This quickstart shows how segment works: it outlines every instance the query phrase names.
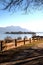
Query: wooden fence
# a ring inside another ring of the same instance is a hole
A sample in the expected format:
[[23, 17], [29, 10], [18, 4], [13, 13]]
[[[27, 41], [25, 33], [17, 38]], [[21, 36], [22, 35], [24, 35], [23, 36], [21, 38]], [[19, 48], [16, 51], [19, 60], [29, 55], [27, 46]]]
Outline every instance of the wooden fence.
[[[22, 41], [24, 46], [28, 40], [28, 43], [30, 43], [34, 41], [34, 42], [42, 39], [35, 39], [34, 37], [33, 39], [29, 38], [29, 39], [26, 39], [25, 38], [23, 40], [17, 40], [17, 39], [15, 39], [13, 40], [13, 46], [17, 47], [18, 43], [20, 44]], [[2, 51], [4, 49], [4, 47], [6, 47], [6, 45], [7, 43], [5, 43], [5, 40], [2, 40], [0, 41], [0, 51]], [[10, 46], [12, 46], [12, 44], [8, 43], [9, 44], [8, 46], [10, 45]], [[4, 47], [3, 47], [4, 44]], [[8, 41], [7, 41], [8, 42]]]
[[28, 40], [30, 44], [31, 42], [31, 37], [30, 39], [26, 39], [24, 38], [23, 40], [19, 40], [15, 39], [15, 46], [17, 46], [17, 44], [23, 42], [24, 44], [25, 46], [25, 44]]

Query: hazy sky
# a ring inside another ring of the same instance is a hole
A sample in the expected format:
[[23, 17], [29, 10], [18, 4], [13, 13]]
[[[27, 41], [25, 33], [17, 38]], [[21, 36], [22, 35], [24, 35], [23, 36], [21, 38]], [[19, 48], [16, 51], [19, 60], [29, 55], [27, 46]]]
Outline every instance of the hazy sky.
[[15, 12], [12, 14], [11, 12], [5, 11], [0, 11], [0, 27], [11, 26], [11, 25], [16, 26], [22, 26], [20, 27], [25, 28], [32, 31], [38, 31], [43, 32], [43, 11], [42, 10], [38, 11], [39, 10], [33, 10], [35, 11], [31, 12], [24, 14], [26, 13], [21, 13], [20, 11], [16, 12]]

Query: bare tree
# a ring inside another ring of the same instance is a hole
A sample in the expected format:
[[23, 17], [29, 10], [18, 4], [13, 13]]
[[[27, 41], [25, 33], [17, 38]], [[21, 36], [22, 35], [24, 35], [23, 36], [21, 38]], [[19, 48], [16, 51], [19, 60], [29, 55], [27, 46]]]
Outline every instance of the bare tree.
[[35, 8], [37, 8], [42, 5], [43, 5], [43, 0], [0, 0], [0, 4], [3, 5], [3, 10], [10, 9], [8, 10], [20, 8], [26, 10], [31, 6], [33, 8], [37, 7]]

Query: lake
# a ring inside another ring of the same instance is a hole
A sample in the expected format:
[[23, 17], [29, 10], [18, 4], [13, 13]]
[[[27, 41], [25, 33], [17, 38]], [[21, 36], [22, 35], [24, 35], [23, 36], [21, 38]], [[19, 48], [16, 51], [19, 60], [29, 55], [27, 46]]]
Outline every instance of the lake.
[[20, 37], [24, 38], [26, 36], [29, 38], [33, 37], [32, 36], [32, 34], [6, 34], [0, 33], [0, 40], [4, 40], [5, 38], [10, 36], [11, 38], [16, 39], [14, 38], [18, 39], [16, 38]]
[[[32, 36], [32, 34], [8, 34], [0, 33], [0, 40], [4, 40], [5, 38], [10, 36], [11, 38], [15, 39], [16, 38], [17, 39], [19, 37], [24, 38], [26, 36], [29, 38], [33, 37]], [[38, 35], [43, 36], [43, 33], [36, 33], [36, 35]]]

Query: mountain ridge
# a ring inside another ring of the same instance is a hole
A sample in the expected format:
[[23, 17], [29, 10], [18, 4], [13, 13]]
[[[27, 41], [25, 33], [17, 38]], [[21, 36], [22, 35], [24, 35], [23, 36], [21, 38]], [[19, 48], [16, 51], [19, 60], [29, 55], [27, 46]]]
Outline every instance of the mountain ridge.
[[19, 26], [8, 26], [6, 27], [0, 27], [0, 33], [11, 32], [20, 32], [18, 31], [26, 32], [30, 32], [30, 31], [26, 29]]

